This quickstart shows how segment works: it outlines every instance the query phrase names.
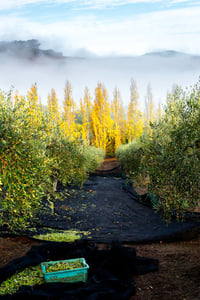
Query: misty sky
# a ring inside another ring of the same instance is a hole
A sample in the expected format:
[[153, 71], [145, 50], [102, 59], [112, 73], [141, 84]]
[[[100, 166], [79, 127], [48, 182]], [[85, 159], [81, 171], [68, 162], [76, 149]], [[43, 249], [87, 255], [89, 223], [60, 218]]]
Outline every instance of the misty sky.
[[200, 1], [192, 0], [98, 0], [0, 0], [0, 41], [24, 40], [37, 39], [41, 44], [40, 49], [52, 49], [62, 53], [66, 56], [86, 57], [84, 60], [68, 58], [66, 62], [59, 64], [40, 60], [34, 63], [16, 60], [12, 58], [0, 57], [0, 89], [8, 89], [12, 86], [24, 94], [33, 83], [37, 82], [39, 93], [44, 104], [47, 100], [47, 96], [53, 86], [56, 91], [61, 104], [63, 99], [65, 80], [71, 81], [74, 97], [77, 103], [83, 95], [84, 87], [88, 86], [93, 97], [97, 82], [103, 82], [108, 90], [110, 100], [112, 100], [114, 87], [118, 87], [126, 106], [130, 98], [129, 90], [131, 78], [135, 79], [138, 85], [141, 105], [143, 105], [147, 86], [150, 82], [155, 102], [165, 102], [167, 91], [169, 91], [174, 83], [185, 87], [196, 83], [200, 74], [200, 59], [185, 56], [166, 58], [148, 57], [144, 56], [138, 59], [134, 57], [153, 51], [172, 50], [200, 56]]
[[200, 54], [200, 0], [194, 0], [112, 0], [21, 0], [0, 0], [0, 40], [26, 39], [35, 38], [41, 40], [43, 48], [52, 48], [59, 51], [62, 51], [64, 55], [85, 55], [91, 53], [97, 55], [137, 55], [152, 51], [170, 49], [195, 54]]

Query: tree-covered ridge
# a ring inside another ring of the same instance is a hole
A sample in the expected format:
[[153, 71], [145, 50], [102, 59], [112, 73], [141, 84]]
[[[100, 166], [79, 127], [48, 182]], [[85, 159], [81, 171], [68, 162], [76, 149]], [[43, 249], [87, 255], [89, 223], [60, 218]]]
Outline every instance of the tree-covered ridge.
[[20, 40], [10, 41], [11, 42], [0, 41], [0, 54], [5, 54], [16, 57], [28, 59], [31, 59], [43, 56], [44, 57], [57, 58], [55, 57], [59, 58], [63, 57], [62, 53], [60, 52], [55, 52], [55, 51], [51, 49], [45, 50], [40, 49], [40, 43], [37, 39], [34, 39], [25, 41]]

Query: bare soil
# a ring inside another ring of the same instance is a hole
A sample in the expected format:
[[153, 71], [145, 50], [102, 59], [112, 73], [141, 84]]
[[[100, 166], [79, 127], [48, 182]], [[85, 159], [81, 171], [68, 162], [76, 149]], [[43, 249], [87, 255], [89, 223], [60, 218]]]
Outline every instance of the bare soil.
[[[136, 295], [130, 300], [153, 300], [157, 299], [168, 300], [196, 300], [200, 299], [200, 235], [197, 239], [185, 242], [169, 243], [161, 243], [131, 245], [136, 248], [138, 256], [149, 257], [159, 259], [160, 265], [160, 271], [140, 276], [135, 276], [134, 278], [136, 285]], [[16, 238], [0, 238], [0, 268], [13, 259], [25, 255], [28, 250], [34, 245], [39, 245], [39, 243], [27, 238], [20, 237]]]
[[133, 246], [136, 248], [138, 256], [150, 257], [158, 259], [160, 264], [160, 268], [159, 272], [151, 273], [141, 276], [136, 276], [135, 279], [137, 291], [136, 296], [131, 299], [138, 300], [146, 299], [151, 300], [159, 299], [166, 300], [195, 300], [200, 299], [200, 235], [197, 239], [185, 242], [169, 243], [160, 243], [145, 245], [141, 245]]
[[14, 259], [25, 255], [30, 249], [33, 245], [39, 245], [40, 243], [25, 237], [18, 237], [14, 238], [6, 237], [0, 237], [0, 267], [4, 266], [5, 265], [9, 262]]

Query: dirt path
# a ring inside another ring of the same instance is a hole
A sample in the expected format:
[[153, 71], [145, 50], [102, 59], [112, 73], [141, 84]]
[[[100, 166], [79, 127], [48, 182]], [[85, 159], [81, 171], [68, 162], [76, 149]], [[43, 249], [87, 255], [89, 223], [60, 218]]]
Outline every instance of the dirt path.
[[18, 257], [24, 256], [30, 249], [33, 245], [39, 245], [39, 243], [28, 238], [22, 237], [11, 238], [9, 237], [0, 237], [0, 267], [4, 266], [5, 265], [12, 260]]
[[200, 236], [198, 239], [188, 242], [154, 244], [146, 245], [136, 245], [137, 255], [146, 257], [150, 257], [158, 259], [160, 264], [160, 268], [159, 272], [151, 273], [141, 276], [135, 277], [135, 280], [137, 288], [137, 295], [132, 299], [137, 300], [161, 300], [196, 300], [200, 299]]

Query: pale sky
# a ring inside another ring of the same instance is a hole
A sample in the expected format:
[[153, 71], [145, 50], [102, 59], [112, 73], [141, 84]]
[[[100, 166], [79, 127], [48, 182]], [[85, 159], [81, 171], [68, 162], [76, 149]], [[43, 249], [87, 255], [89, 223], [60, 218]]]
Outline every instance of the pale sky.
[[84, 87], [88, 86], [93, 97], [97, 82], [103, 82], [108, 91], [110, 101], [113, 96], [113, 90], [117, 86], [121, 93], [123, 100], [126, 106], [130, 98], [129, 90], [131, 77], [136, 80], [139, 90], [141, 105], [143, 105], [147, 84], [151, 84], [155, 102], [165, 102], [166, 94], [175, 83], [184, 87], [196, 83], [200, 74], [200, 60], [192, 56], [171, 57], [167, 59], [142, 56], [135, 60], [134, 55], [142, 55], [146, 53], [165, 50], [173, 50], [190, 54], [200, 55], [200, 1], [192, 0], [99, 0], [0, 0], [0, 41], [38, 39], [41, 45], [41, 49], [52, 49], [66, 56], [72, 56], [87, 57], [83, 60], [67, 58], [66, 63], [36, 63], [0, 58], [0, 88], [8, 90], [12, 85], [23, 94], [30, 88], [31, 84], [37, 82], [39, 94], [44, 104], [51, 89], [55, 88], [61, 104], [63, 102], [64, 85], [67, 79], [72, 83], [74, 101], [78, 102], [83, 95]]
[[163, 50], [169, 49], [194, 54], [200, 54], [200, 1], [194, 0], [126, 0], [78, 0], [0, 0], [0, 40], [6, 41], [15, 40], [25, 40], [34, 38], [39, 40], [43, 49], [52, 48], [57, 51], [62, 51], [64, 55], [139, 55], [147, 52]]

